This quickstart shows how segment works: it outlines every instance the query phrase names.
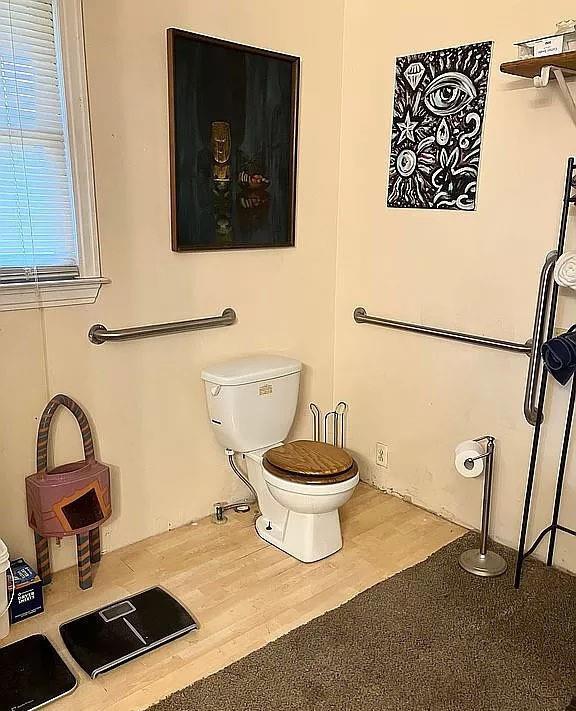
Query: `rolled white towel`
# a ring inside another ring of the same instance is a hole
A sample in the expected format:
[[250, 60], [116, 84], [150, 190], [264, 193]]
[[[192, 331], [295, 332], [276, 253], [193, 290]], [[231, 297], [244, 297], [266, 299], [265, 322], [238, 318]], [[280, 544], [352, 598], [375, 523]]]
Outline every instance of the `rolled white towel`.
[[570, 252], [566, 252], [559, 257], [556, 263], [554, 271], [554, 281], [560, 286], [570, 288], [576, 290], [576, 252], [572, 251]]

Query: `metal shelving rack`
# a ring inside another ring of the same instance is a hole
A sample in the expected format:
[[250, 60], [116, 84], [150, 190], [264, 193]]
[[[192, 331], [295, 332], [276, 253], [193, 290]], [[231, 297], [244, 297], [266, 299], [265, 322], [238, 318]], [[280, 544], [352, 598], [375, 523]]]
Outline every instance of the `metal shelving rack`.
[[[514, 584], [517, 589], [520, 585], [524, 561], [535, 551], [546, 536], [550, 534], [547, 557], [547, 565], [551, 566], [553, 562], [557, 531], [576, 536], [576, 531], [559, 523], [559, 515], [574, 412], [576, 400], [576, 375], [573, 380], [565, 422], [564, 433], [558, 470], [551, 524], [539, 533], [530, 547], [526, 548], [527, 536], [534, 485], [536, 474], [543, 419], [543, 413], [547, 390], [548, 374], [547, 368], [541, 368], [538, 398], [525, 496], [518, 553], [516, 563]], [[571, 156], [568, 160], [565, 182], [557, 251], [559, 257], [564, 250], [570, 206], [576, 204], [576, 177], [575, 160]], [[559, 291], [558, 286], [554, 281], [551, 294], [546, 333], [546, 341], [554, 336], [555, 321]]]

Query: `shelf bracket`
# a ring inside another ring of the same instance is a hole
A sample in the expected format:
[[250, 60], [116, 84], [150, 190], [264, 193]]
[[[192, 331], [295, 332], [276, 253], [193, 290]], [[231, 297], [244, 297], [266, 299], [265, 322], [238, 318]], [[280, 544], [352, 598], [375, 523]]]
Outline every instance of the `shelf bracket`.
[[576, 124], [576, 102], [573, 95], [568, 86], [565, 78], [565, 74], [575, 75], [576, 72], [565, 68], [560, 68], [556, 66], [546, 65], [541, 70], [539, 75], [534, 76], [533, 83], [536, 88], [543, 88], [549, 85], [550, 75], [552, 73], [557, 82], [564, 99], [565, 103], [574, 123]]

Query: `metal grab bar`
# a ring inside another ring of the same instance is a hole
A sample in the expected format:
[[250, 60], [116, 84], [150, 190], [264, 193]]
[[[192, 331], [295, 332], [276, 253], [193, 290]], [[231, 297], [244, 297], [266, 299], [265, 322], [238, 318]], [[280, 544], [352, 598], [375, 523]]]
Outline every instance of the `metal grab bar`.
[[550, 290], [554, 268], [558, 255], [557, 250], [548, 253], [540, 274], [538, 294], [533, 328], [531, 353], [526, 384], [523, 409], [525, 418], [529, 424], [535, 425], [538, 416], [537, 397], [537, 382], [540, 371], [541, 361], [540, 355], [543, 342], [548, 310]]
[[211, 317], [167, 323], [113, 330], [108, 330], [103, 324], [96, 324], [91, 327], [88, 333], [89, 340], [94, 344], [100, 344], [110, 341], [122, 341], [183, 332], [230, 326], [236, 322], [236, 314], [233, 308], [226, 308], [220, 316]]
[[553, 272], [558, 254], [555, 250], [548, 253], [540, 273], [539, 286], [534, 320], [532, 337], [524, 344], [496, 339], [404, 322], [370, 316], [366, 312], [364, 308], [356, 308], [354, 312], [354, 318], [357, 323], [365, 323], [424, 334], [457, 341], [513, 352], [527, 354], [530, 359], [525, 390], [523, 410], [525, 418], [529, 424], [535, 425], [539, 414], [537, 403], [537, 382], [540, 371], [541, 363], [540, 355], [546, 327]]
[[354, 310], [354, 320], [358, 323], [364, 323], [424, 334], [451, 340], [470, 343], [496, 349], [523, 354], [529, 356], [532, 350], [531, 342], [520, 343], [490, 338], [483, 336], [453, 331], [432, 327], [371, 316], [367, 315], [365, 308], [359, 307]]

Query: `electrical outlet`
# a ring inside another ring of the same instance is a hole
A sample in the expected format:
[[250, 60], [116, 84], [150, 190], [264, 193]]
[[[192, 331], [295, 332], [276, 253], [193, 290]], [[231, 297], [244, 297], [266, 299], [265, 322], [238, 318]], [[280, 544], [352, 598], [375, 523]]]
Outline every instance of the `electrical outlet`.
[[388, 469], [389, 463], [388, 450], [388, 446], [382, 443], [376, 443], [376, 455], [375, 460], [377, 465]]

